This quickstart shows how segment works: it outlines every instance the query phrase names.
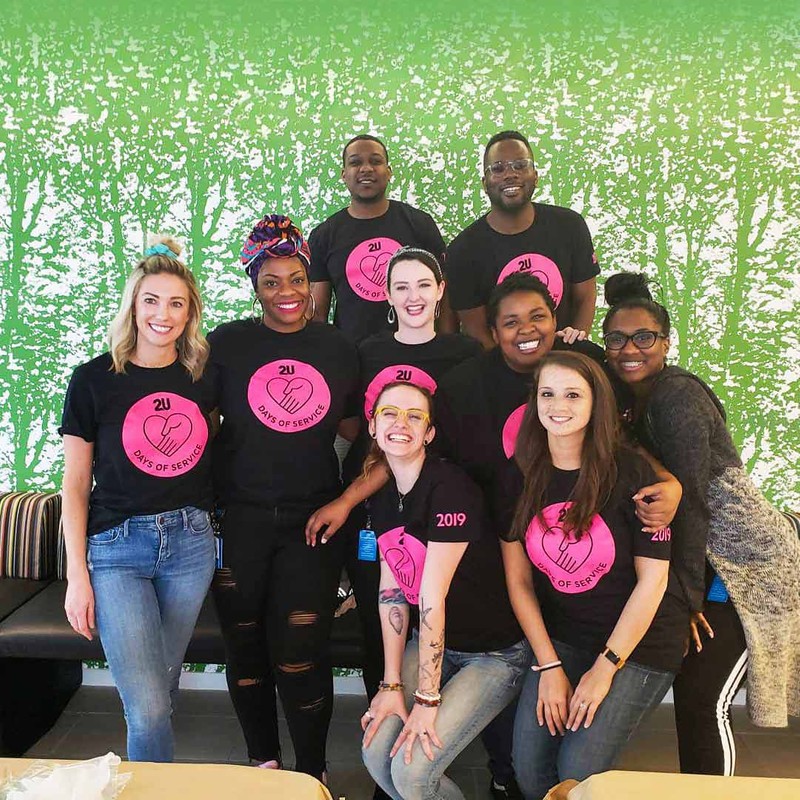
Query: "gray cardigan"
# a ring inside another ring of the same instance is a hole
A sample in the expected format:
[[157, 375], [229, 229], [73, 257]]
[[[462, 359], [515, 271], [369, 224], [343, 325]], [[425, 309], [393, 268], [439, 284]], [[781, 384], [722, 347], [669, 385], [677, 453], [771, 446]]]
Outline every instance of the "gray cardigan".
[[678, 367], [666, 367], [657, 378], [637, 430], [643, 442], [681, 482], [684, 494], [673, 525], [673, 565], [693, 610], [701, 610], [704, 594], [704, 566], [706, 556], [724, 583], [742, 623], [748, 647], [748, 709], [755, 725], [777, 727], [788, 725], [787, 715], [800, 716], [800, 541], [789, 521], [769, 504], [746, 474], [725, 423], [724, 410], [715, 395], [699, 378]]

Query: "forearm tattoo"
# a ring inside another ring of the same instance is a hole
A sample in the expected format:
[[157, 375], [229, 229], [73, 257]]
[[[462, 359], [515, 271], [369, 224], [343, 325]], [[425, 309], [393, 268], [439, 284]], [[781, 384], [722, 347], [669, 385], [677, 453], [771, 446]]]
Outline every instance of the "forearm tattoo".
[[431, 630], [431, 626], [427, 619], [428, 614], [432, 611], [432, 606], [425, 607], [425, 603], [424, 598], [420, 595], [419, 610], [420, 622], [420, 626], [424, 626], [429, 630]]
[[399, 588], [391, 588], [389, 589], [380, 590], [379, 595], [379, 604], [400, 605], [409, 605], [403, 591]]
[[402, 607], [408, 605], [407, 599], [400, 588], [383, 589], [379, 593], [379, 604], [389, 605], [388, 622], [397, 635], [402, 635], [405, 626], [406, 616], [403, 612]]
[[388, 621], [397, 635], [401, 635], [402, 634], [405, 621], [404, 615], [397, 606], [392, 606], [389, 611]]
[[423, 691], [439, 691], [441, 680], [441, 671], [444, 649], [444, 631], [435, 641], [428, 642], [428, 652], [420, 663], [419, 673], [420, 677], [420, 689]]

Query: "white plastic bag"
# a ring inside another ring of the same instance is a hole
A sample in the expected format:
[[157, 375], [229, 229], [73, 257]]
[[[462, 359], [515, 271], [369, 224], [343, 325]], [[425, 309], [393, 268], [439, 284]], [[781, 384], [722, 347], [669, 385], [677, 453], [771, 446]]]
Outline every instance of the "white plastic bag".
[[104, 756], [72, 764], [56, 765], [41, 761], [34, 762], [24, 773], [11, 779], [0, 788], [0, 800], [115, 800], [132, 776], [130, 773], [118, 774], [118, 767], [121, 762], [120, 757], [110, 752]]

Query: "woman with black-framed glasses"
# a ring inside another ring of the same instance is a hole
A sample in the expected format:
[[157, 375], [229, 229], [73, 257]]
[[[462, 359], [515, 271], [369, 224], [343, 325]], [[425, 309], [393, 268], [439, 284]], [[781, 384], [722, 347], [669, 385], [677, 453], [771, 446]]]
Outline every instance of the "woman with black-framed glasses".
[[[683, 485], [683, 498], [673, 524], [673, 564], [693, 613], [692, 640], [674, 689], [681, 769], [685, 772], [732, 775], [735, 767], [735, 746], [728, 717], [729, 705], [748, 671], [748, 707], [752, 721], [759, 726], [779, 727], [787, 725], [787, 715], [800, 715], [800, 543], [790, 523], [766, 501], [746, 473], [726, 426], [725, 411], [713, 391], [694, 374], [665, 362], [669, 347], [670, 319], [665, 308], [652, 300], [645, 276], [625, 272], [607, 279], [604, 295], [611, 308], [602, 324], [608, 365], [632, 392], [625, 416], [634, 435]], [[710, 637], [702, 642], [701, 631]]]

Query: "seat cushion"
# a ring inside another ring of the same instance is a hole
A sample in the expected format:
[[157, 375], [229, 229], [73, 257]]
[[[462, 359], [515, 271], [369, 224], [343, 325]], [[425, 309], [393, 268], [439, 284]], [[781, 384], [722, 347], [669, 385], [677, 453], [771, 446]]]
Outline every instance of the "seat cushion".
[[0, 578], [0, 620], [5, 619], [25, 603], [48, 586], [50, 582], [46, 581], [12, 578]]
[[[94, 660], [104, 660], [105, 656], [98, 637], [90, 642], [73, 631], [66, 618], [64, 611], [64, 602], [66, 591], [66, 581], [55, 581], [44, 589], [0, 623], [0, 656]], [[201, 663], [224, 663], [224, 648], [215, 609], [210, 594], [205, 601], [185, 661]]]
[[31, 658], [84, 660], [105, 658], [98, 639], [89, 642], [73, 631], [66, 619], [64, 608], [66, 582], [56, 581], [51, 583], [0, 623], [0, 657], [5, 656]]
[[[73, 631], [66, 619], [64, 608], [66, 581], [54, 581], [32, 595], [21, 599], [17, 609], [0, 623], [0, 657], [105, 660], [104, 652], [97, 636], [91, 643]], [[224, 644], [213, 599], [210, 593], [205, 600], [184, 660], [189, 663], [225, 663]], [[351, 612], [334, 621], [332, 636], [332, 661], [335, 666], [355, 668], [363, 664], [363, 647], [358, 616], [355, 612]], [[0, 588], [7, 581], [0, 579]]]

